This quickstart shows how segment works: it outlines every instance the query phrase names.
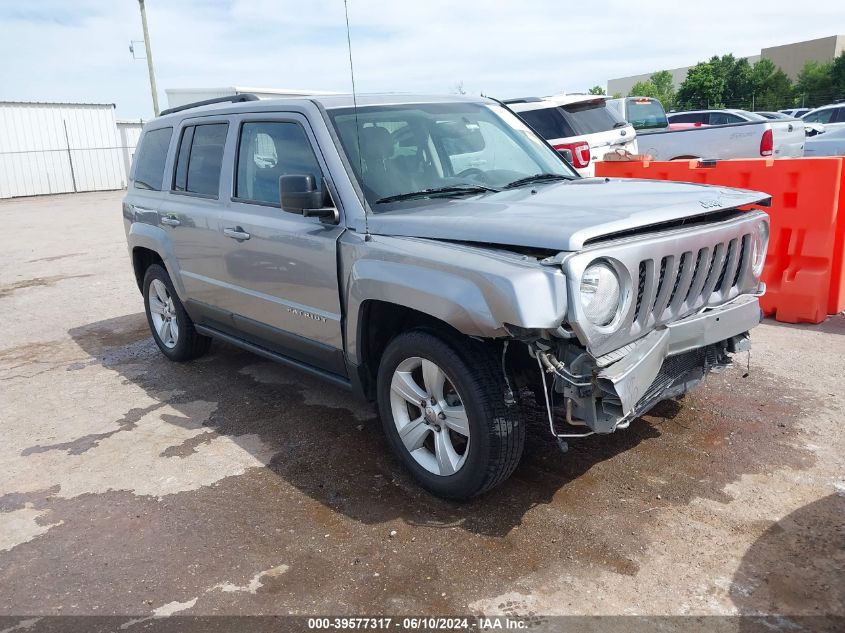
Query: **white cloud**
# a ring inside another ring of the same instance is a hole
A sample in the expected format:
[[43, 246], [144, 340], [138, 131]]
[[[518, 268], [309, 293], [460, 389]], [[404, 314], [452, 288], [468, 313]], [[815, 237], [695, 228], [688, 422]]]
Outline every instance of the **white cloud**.
[[[819, 0], [797, 9], [794, 2], [771, 0], [766, 3], [737, 0], [712, 0], [705, 5], [667, 0], [610, 0], [588, 3], [554, 0], [525, 0], [521, 3], [459, 0], [348, 0], [357, 84], [359, 91], [450, 92], [459, 80], [470, 93], [484, 92], [498, 97], [581, 90], [610, 78], [691, 64], [719, 53], [756, 54], [764, 47], [845, 32], [845, 4], [840, 0]], [[161, 100], [167, 87], [244, 85], [348, 91], [350, 87], [342, 0], [216, 0], [146, 0]], [[135, 1], [88, 0], [72, 3], [47, 0], [15, 7], [0, 3], [0, 99], [116, 101], [120, 117], [151, 115], [145, 63], [130, 58], [128, 41], [141, 38], [140, 19]]]

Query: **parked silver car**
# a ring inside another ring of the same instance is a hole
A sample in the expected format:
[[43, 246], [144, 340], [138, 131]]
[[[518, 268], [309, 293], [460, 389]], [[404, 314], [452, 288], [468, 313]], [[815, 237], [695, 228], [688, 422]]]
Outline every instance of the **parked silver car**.
[[145, 125], [123, 208], [128, 245], [153, 338], [165, 356], [179, 362], [207, 353], [212, 336], [325, 378], [377, 403], [386, 435], [397, 456], [424, 487], [438, 495], [461, 500], [486, 491], [507, 478], [520, 460], [530, 411], [539, 411], [563, 448], [569, 438], [622, 429], [661, 400], [684, 393], [710, 371], [730, 364], [729, 354], [749, 348], [748, 331], [759, 322], [760, 277], [769, 236], [765, 194], [690, 184], [582, 178], [512, 112], [494, 100], [456, 97], [346, 96], [259, 101], [243, 95], [220, 102], [175, 109]]

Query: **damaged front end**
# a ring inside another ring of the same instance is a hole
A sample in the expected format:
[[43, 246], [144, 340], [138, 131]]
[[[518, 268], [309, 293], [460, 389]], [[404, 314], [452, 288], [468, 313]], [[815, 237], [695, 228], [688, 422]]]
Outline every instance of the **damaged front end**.
[[719, 371], [732, 363], [730, 355], [751, 350], [748, 330], [759, 322], [760, 314], [755, 297], [718, 310], [709, 311], [687, 322], [679, 322], [664, 329], [654, 331], [636, 342], [598, 358], [592, 356], [574, 340], [561, 341], [554, 345], [547, 341], [534, 342], [533, 352], [550, 381], [548, 407], [553, 408], [556, 401], [562, 405], [567, 423], [574, 426], [587, 426], [590, 433], [610, 433], [619, 428], [625, 428], [633, 419], [644, 414], [661, 401], [678, 396], [701, 383], [707, 373]]
[[[731, 363], [730, 354], [750, 350], [749, 330], [760, 322], [761, 314], [757, 297], [766, 289], [759, 279], [768, 233], [765, 215], [752, 211], [718, 224], [601, 245], [564, 257], [560, 263], [570, 282], [568, 326], [560, 328], [557, 336], [534, 341], [529, 349], [541, 371], [545, 403], [552, 432], [557, 438], [581, 437], [595, 433], [609, 433], [625, 426], [661, 401], [678, 396], [700, 383], [708, 372], [721, 370]], [[602, 292], [590, 276], [597, 264], [612, 272], [608, 294], [618, 303], [614, 317], [592, 318], [588, 295]], [[582, 432], [560, 433], [555, 430], [553, 411], [562, 409], [567, 424], [588, 428]]]

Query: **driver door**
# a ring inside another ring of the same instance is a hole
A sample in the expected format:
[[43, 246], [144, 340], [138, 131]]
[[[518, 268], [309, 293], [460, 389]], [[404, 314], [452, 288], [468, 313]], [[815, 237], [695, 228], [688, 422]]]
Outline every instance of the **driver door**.
[[231, 313], [237, 336], [289, 357], [340, 375], [345, 375], [337, 268], [337, 242], [344, 230], [342, 223], [328, 223], [283, 211], [280, 207], [279, 177], [290, 174], [313, 174], [320, 187], [328, 171], [319, 156], [313, 134], [305, 118], [296, 113], [248, 116], [239, 119], [232, 177], [232, 194], [221, 214], [219, 238], [222, 245], [224, 298], [222, 308]]

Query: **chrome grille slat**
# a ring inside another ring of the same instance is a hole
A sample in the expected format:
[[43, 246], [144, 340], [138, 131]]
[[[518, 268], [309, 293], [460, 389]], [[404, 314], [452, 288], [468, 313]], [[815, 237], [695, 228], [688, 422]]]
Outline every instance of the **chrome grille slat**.
[[708, 269], [711, 256], [711, 250], [707, 246], [699, 250], [692, 282], [684, 300], [685, 304], [694, 303], [700, 294], [705, 282], [706, 277], [706, 273]]
[[732, 288], [738, 284], [742, 271], [745, 270], [748, 264], [748, 258], [750, 255], [750, 245], [751, 235], [747, 234], [742, 237], [739, 258], [739, 263], [735, 271], [731, 285]]
[[678, 313], [682, 305], [688, 296], [688, 291], [691, 289], [694, 276], [697, 266], [692, 265], [693, 257], [693, 253], [688, 251], [682, 255], [680, 267], [680, 272], [677, 277], [676, 286], [670, 299], [668, 308], [672, 314]]
[[725, 286], [726, 281], [730, 280], [732, 283], [739, 261], [739, 239], [734, 239], [730, 241], [728, 249], [728, 256], [721, 276], [716, 285], [716, 290], [720, 292], [724, 292], [728, 290], [730, 286]]
[[668, 304], [671, 292], [675, 285], [675, 279], [678, 273], [678, 259], [675, 255], [662, 258], [665, 263], [665, 267], [662, 265], [663, 274], [661, 275], [662, 279], [659, 290], [652, 313], [654, 318], [655, 323], [660, 323], [665, 309]]
[[641, 312], [643, 299], [646, 283], [647, 266], [645, 261], [641, 261], [639, 265], [637, 297], [634, 318], [635, 321], [639, 319]]
[[703, 302], [706, 303], [708, 298], [712, 294], [719, 277], [723, 268], [726, 255], [726, 247], [725, 243], [720, 243], [716, 245], [707, 278], [702, 293]]
[[640, 329], [644, 329], [645, 327], [657, 294], [657, 277], [655, 269], [655, 261], [650, 259], [645, 261], [646, 270], [645, 288], [643, 292], [641, 307], [642, 306], [641, 312], [636, 321], [640, 327]]

